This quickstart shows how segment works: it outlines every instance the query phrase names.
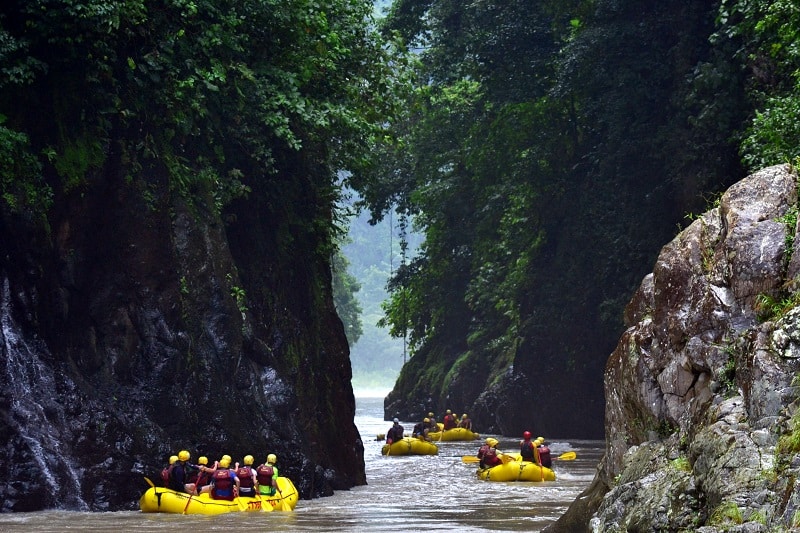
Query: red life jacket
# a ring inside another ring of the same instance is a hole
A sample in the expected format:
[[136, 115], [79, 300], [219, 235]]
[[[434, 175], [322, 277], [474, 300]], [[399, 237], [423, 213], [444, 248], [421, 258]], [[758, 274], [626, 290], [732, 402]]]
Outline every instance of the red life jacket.
[[490, 448], [492, 448], [487, 444], [483, 444], [479, 449], [477, 455], [478, 458], [481, 459], [485, 456]]
[[240, 483], [240, 488], [253, 488], [254, 484], [252, 477], [252, 471], [251, 467], [247, 466], [241, 466], [236, 472], [237, 477], [239, 477]]
[[234, 484], [230, 471], [227, 469], [219, 469], [214, 472], [213, 478], [214, 484], [211, 492], [212, 498], [216, 499], [233, 500], [234, 496], [233, 490]]
[[452, 429], [456, 427], [455, 418], [451, 415], [446, 415], [443, 419], [443, 429], [446, 430]]
[[161, 478], [163, 482], [163, 487], [168, 487], [169, 485], [170, 478], [172, 469], [174, 466], [174, 464], [163, 468], [161, 472]]
[[262, 464], [256, 468], [256, 474], [259, 485], [268, 486], [272, 486], [272, 479], [274, 474], [274, 470], [272, 466]]
[[538, 450], [539, 452], [539, 458], [542, 465], [549, 468], [552, 466], [552, 462], [550, 449], [545, 445], [541, 445]]

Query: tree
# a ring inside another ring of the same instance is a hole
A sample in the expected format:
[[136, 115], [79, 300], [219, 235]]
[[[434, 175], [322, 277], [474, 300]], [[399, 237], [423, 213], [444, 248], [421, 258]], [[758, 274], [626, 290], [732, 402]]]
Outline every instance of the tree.
[[348, 341], [351, 348], [359, 339], [363, 333], [363, 329], [361, 317], [362, 309], [355, 296], [361, 287], [358, 281], [348, 270], [349, 262], [339, 249], [332, 259], [333, 283], [333, 291], [334, 303], [338, 314], [342, 320]]

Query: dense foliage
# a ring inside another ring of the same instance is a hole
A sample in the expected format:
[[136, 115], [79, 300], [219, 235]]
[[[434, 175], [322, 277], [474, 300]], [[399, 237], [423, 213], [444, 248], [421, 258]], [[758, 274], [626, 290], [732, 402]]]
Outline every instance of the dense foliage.
[[[404, 142], [385, 157], [382, 178], [366, 184], [365, 194], [377, 214], [393, 202], [412, 215], [426, 238], [419, 257], [395, 274], [386, 320], [395, 335], [407, 335], [414, 355], [425, 360], [407, 366], [396, 388], [401, 397], [423, 400], [431, 389], [437, 399], [461, 402], [467, 408], [509, 369], [531, 381], [523, 390], [548, 397], [553, 412], [561, 401], [600, 396], [604, 363], [621, 331], [624, 304], [686, 213], [703, 208], [706, 199], [757, 166], [790, 160], [797, 144], [797, 11], [792, 2], [706, 1], [689, 3], [585, 1], [454, 2], [447, 0], [395, 0], [382, 30], [396, 33], [420, 56], [416, 89], [404, 120], [393, 125]], [[458, 377], [472, 375], [481, 368], [480, 387], [459, 386]], [[594, 424], [588, 431], [599, 436], [603, 428]], [[562, 410], [542, 418], [563, 416]], [[600, 420], [601, 411], [588, 408]]]
[[361, 316], [362, 308], [358, 301], [356, 294], [361, 290], [361, 285], [355, 277], [348, 271], [349, 261], [341, 251], [337, 251], [332, 260], [333, 280], [333, 296], [336, 309], [343, 323], [348, 342], [351, 348], [363, 336], [363, 326]]
[[[4, 214], [25, 215], [46, 225], [55, 199], [80, 196], [89, 185], [114, 178], [136, 189], [157, 210], [163, 197], [178, 194], [194, 207], [223, 215], [235, 199], [255, 195], [270, 220], [287, 220], [279, 254], [290, 254], [294, 229], [315, 235], [315, 253], [326, 261], [336, 261], [338, 172], [348, 170], [345, 184], [357, 190], [377, 221], [395, 205], [425, 237], [418, 254], [396, 268], [384, 321], [394, 335], [404, 337], [417, 361], [401, 379], [401, 389], [443, 397], [460, 376], [480, 374], [457, 398], [463, 409], [513, 369], [516, 375], [552, 377], [535, 382], [540, 394], [562, 391], [565, 379], [588, 397], [600, 397], [603, 364], [622, 328], [622, 307], [686, 212], [701, 209], [706, 198], [758, 166], [794, 159], [798, 139], [798, 13], [792, 1], [706, 0], [676, 5], [628, 0], [510, 1], [396, 0], [377, 34], [372, 3], [356, 0], [309, 1], [173, 0], [153, 3], [140, 0], [13, 0], [0, 7], [0, 203]], [[353, 342], [358, 333], [353, 278], [337, 277], [337, 296]], [[415, 53], [395, 49], [396, 40]], [[243, 310], [248, 296], [239, 291]]]
[[[333, 178], [341, 168], [357, 173], [369, 166], [374, 145], [383, 141], [385, 127], [397, 109], [396, 87], [403, 60], [373, 29], [371, 3], [353, 0], [314, 2], [178, 0], [163, 2], [88, 0], [6, 2], [0, 13], [0, 119], [0, 155], [3, 161], [2, 193], [6, 207], [18, 210], [28, 206], [46, 212], [50, 191], [67, 194], [80, 189], [103, 168], [116, 167], [129, 182], [138, 182], [143, 194], [154, 194], [158, 186], [147, 169], [167, 168], [167, 188], [196, 203], [205, 203], [217, 211], [282, 169], [276, 154], [288, 150], [301, 151], [330, 172], [316, 184], [334, 198]], [[323, 206], [319, 226], [331, 242], [334, 227]], [[282, 184], [274, 182], [269, 191], [279, 198]]]

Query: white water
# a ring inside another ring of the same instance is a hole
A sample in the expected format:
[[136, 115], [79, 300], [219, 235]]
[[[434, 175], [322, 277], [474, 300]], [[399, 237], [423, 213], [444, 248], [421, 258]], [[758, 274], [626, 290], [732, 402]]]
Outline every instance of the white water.
[[[59, 444], [64, 440], [58, 433], [57, 427], [64, 427], [64, 407], [54, 399], [53, 393], [56, 389], [56, 381], [52, 370], [40, 359], [48, 355], [43, 343], [29, 342], [19, 333], [20, 329], [12, 314], [9, 282], [7, 278], [3, 281], [0, 301], [0, 372], [6, 392], [10, 398], [10, 416], [8, 421], [13, 433], [23, 441], [15, 446], [14, 453], [31, 456], [37, 463], [42, 474], [46, 479], [46, 488], [59, 487], [59, 499], [65, 500], [65, 504], [71, 508], [88, 509], [88, 505], [80, 498], [81, 492], [77, 474], [73, 469], [69, 452]], [[60, 474], [57, 479], [54, 473]]]
[[[375, 440], [376, 434], [385, 434], [391, 424], [383, 420], [383, 399], [358, 396], [355, 422], [364, 441], [366, 470], [368, 485], [336, 493], [333, 497], [299, 501], [294, 513], [236, 513], [214, 517], [147, 514], [136, 512], [99, 513], [54, 511], [0, 515], [0, 531], [58, 532], [69, 530], [92, 531], [182, 531], [248, 529], [279, 531], [340, 531], [417, 530], [440, 531], [457, 529], [466, 532], [509, 531], [537, 531], [556, 520], [591, 481], [603, 449], [602, 441], [570, 441], [554, 439], [549, 442], [554, 457], [570, 449], [578, 454], [575, 461], [554, 461], [557, 481], [541, 483], [507, 483], [487, 482], [477, 479], [474, 466], [462, 463], [461, 455], [474, 455], [481, 442], [442, 442], [438, 456], [385, 457], [379, 453], [383, 443]], [[515, 451], [519, 438], [497, 436], [500, 450]], [[403, 421], [408, 431], [414, 423]]]

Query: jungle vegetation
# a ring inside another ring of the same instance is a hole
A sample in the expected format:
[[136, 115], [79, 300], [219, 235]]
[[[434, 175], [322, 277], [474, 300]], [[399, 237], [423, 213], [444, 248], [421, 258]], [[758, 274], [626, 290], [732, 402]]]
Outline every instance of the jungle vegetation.
[[[335, 211], [344, 185], [358, 191], [375, 222], [395, 208], [425, 238], [416, 255], [394, 270], [384, 321], [394, 335], [406, 338], [414, 364], [406, 367], [400, 381], [442, 392], [451, 381], [451, 368], [482, 367], [487, 375], [472, 398], [510, 368], [533, 375], [567, 376], [588, 394], [601, 396], [602, 367], [622, 328], [622, 309], [661, 247], [690, 212], [750, 170], [792, 160], [797, 154], [800, 108], [800, 14], [791, 0], [700, 0], [675, 4], [651, 1], [557, 0], [396, 0], [378, 25], [371, 2], [360, 0], [212, 0], [10, 0], [0, 8], [0, 203], [4, 216], [24, 216], [45, 226], [60, 197], [79, 194], [88, 183], [114, 176], [134, 186], [158, 208], [158, 196], [179, 194], [196, 207], [221, 213], [241, 195], [261, 194], [265, 210], [315, 211], [316, 253], [334, 262], [344, 228]], [[287, 205], [286, 192], [301, 186], [317, 190], [318, 205]], [[298, 158], [324, 171], [287, 180]], [[357, 338], [356, 312], [346, 312], [346, 330]], [[337, 287], [352, 294], [358, 283], [345, 277]], [[154, 178], [153, 168], [165, 169], [166, 181]]]

